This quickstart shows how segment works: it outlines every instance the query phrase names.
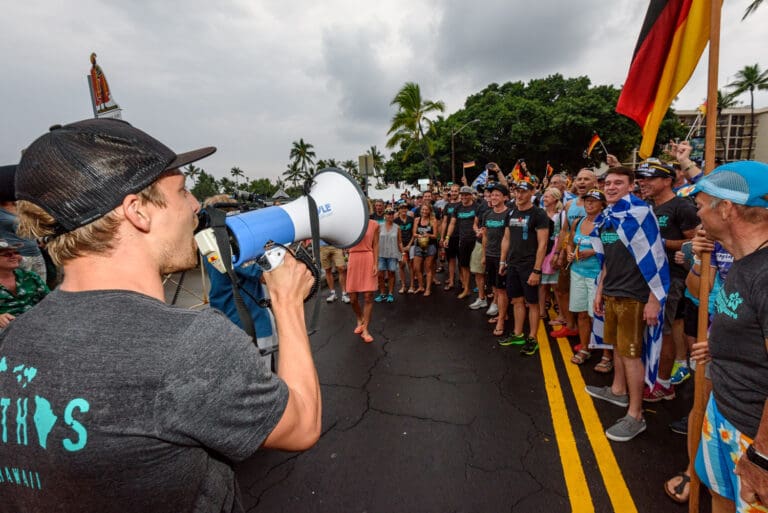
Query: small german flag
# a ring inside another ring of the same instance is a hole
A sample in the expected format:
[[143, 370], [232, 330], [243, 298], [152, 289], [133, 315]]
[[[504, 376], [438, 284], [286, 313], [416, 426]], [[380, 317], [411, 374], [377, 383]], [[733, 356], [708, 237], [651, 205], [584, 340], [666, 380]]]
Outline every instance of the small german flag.
[[469, 162], [464, 162], [463, 165], [463, 169], [467, 169], [470, 168], [475, 167], [476, 164], [475, 161], [471, 161]]
[[554, 168], [550, 165], [549, 161], [547, 161], [546, 168], [546, 175], [547, 177], [551, 177], [552, 173], [554, 172]]
[[589, 157], [591, 153], [594, 149], [596, 145], [600, 143], [601, 141], [598, 135], [595, 133], [592, 137], [588, 145], [588, 147], [586, 151], [586, 156]]
[[710, 0], [651, 0], [634, 53], [628, 74], [615, 110], [635, 121], [642, 128], [643, 137], [639, 152], [641, 158], [645, 159], [652, 155], [659, 127], [672, 101], [689, 80], [709, 39], [710, 11]]

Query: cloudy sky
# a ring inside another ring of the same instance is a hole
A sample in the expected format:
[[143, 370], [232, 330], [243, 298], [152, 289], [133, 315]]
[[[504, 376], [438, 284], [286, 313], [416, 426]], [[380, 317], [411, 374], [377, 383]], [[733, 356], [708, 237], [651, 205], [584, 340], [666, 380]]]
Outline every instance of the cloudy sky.
[[[217, 177], [228, 175], [231, 166], [240, 166], [250, 178], [276, 178], [286, 167], [292, 142], [301, 138], [313, 144], [318, 158], [355, 159], [374, 144], [382, 151], [393, 112], [390, 101], [405, 81], [419, 82], [424, 98], [445, 101], [448, 115], [462, 107], [465, 98], [492, 83], [539, 78], [559, 72], [567, 77], [588, 75], [594, 84], [623, 84], [648, 2], [641, 0], [538, 0], [382, 0], [370, 2], [346, 0], [300, 1], [282, 0], [71, 0], [67, 2], [4, 0], [0, 20], [0, 61], [4, 75], [0, 83], [0, 164], [17, 162], [20, 150], [54, 123], [65, 123], [92, 116], [86, 79], [91, 51], [96, 53], [125, 119], [179, 151], [212, 144], [219, 148], [217, 153], [200, 164]], [[723, 9], [719, 84], [727, 84], [739, 68], [757, 63], [765, 70], [768, 44], [768, 5], [744, 22], [739, 21], [749, 0], [728, 0]], [[674, 106], [680, 109], [695, 108], [706, 95], [706, 57]], [[756, 106], [768, 107], [768, 93], [759, 94]]]

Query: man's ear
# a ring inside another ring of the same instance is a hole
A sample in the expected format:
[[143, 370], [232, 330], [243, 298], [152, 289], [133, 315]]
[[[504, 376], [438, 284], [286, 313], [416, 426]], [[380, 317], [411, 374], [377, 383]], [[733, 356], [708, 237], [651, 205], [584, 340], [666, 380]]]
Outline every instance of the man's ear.
[[148, 232], [150, 227], [150, 220], [148, 212], [138, 195], [134, 194], [130, 194], [124, 198], [121, 207], [126, 218], [137, 230], [144, 232]]

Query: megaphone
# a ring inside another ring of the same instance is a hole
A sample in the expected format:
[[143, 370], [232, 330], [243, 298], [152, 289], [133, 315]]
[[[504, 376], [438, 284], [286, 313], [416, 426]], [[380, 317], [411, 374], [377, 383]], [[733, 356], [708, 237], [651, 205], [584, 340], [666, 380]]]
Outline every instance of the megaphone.
[[[308, 198], [303, 196], [287, 204], [269, 207], [227, 217], [225, 222], [229, 235], [234, 267], [256, 260], [264, 253], [266, 244], [271, 241], [280, 244], [289, 244], [312, 237]], [[319, 237], [335, 247], [344, 248], [356, 245], [365, 235], [368, 223], [368, 202], [357, 182], [344, 171], [334, 168], [327, 168], [315, 173], [309, 194], [316, 202], [319, 225]], [[223, 265], [219, 262], [218, 249], [211, 228], [197, 232], [196, 237], [200, 251], [209, 262], [223, 272]]]

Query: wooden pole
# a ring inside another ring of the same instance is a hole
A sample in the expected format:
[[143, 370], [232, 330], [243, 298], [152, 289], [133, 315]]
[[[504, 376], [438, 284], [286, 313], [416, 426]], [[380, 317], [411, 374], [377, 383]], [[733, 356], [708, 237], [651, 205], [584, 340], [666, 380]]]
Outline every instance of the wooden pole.
[[[705, 141], [705, 156], [704, 173], [712, 172], [715, 162], [715, 156], [717, 113], [717, 98], [719, 61], [721, 0], [710, 0], [710, 25], [706, 122]], [[701, 437], [701, 431], [707, 399], [707, 391], [705, 373], [706, 365], [699, 365], [696, 370], [695, 381], [694, 404], [690, 414], [689, 422], [688, 445], [690, 478], [689, 513], [699, 513], [700, 481], [693, 466]], [[697, 342], [704, 342], [708, 340], [708, 325], [709, 295], [711, 287], [710, 278], [710, 252], [701, 255], [700, 273], [699, 304], [697, 334]]]

